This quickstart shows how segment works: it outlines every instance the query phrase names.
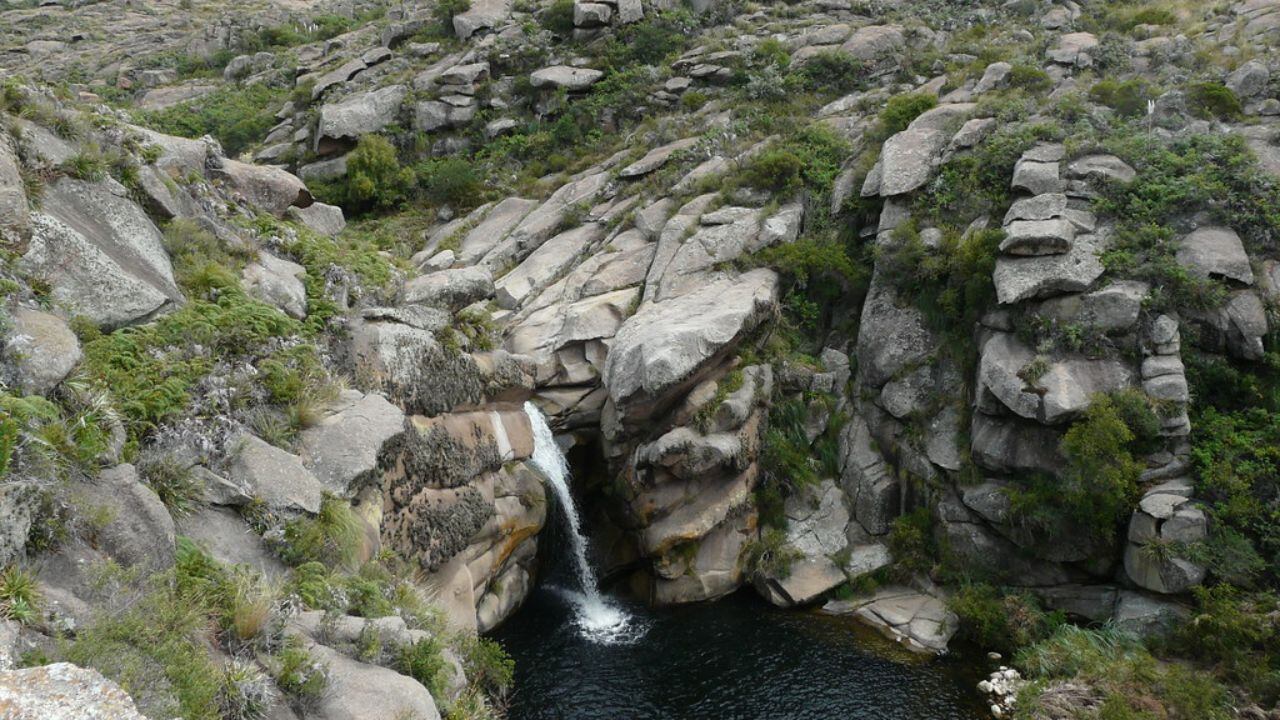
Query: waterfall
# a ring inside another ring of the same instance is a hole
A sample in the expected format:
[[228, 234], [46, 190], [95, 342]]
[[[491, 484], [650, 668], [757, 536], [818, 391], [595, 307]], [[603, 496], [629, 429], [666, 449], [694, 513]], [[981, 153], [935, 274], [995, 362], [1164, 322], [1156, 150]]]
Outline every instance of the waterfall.
[[575, 607], [577, 625], [587, 638], [604, 643], [615, 643], [635, 639], [636, 629], [629, 616], [621, 609], [604, 598], [600, 593], [596, 576], [588, 560], [586, 540], [581, 531], [581, 521], [569, 487], [570, 472], [566, 458], [557, 444], [543, 414], [533, 402], [525, 402], [524, 410], [531, 422], [534, 445], [531, 461], [545, 476], [551, 488], [556, 495], [566, 523], [577, 578], [581, 587], [580, 591], [569, 590], [565, 593]]

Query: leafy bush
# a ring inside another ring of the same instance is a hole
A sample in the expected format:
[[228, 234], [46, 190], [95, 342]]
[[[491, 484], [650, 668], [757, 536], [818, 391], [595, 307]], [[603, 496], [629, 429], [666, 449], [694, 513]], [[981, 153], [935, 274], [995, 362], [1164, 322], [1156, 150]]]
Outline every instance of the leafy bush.
[[937, 97], [930, 93], [921, 93], [898, 94], [890, 98], [880, 113], [879, 118], [880, 129], [878, 134], [886, 138], [907, 128], [912, 121], [925, 112], [936, 107], [938, 103]]
[[430, 691], [433, 697], [444, 697], [446, 693], [450, 667], [443, 655], [443, 645], [436, 637], [427, 637], [408, 645], [401, 646], [396, 659], [396, 669], [403, 674], [415, 679]]
[[416, 169], [418, 182], [426, 198], [439, 205], [447, 205], [458, 210], [467, 210], [480, 205], [484, 199], [484, 181], [469, 161], [457, 157], [429, 160], [419, 164]]
[[1280, 600], [1272, 592], [1246, 593], [1227, 585], [1196, 587], [1194, 591], [1197, 607], [1190, 622], [1178, 624], [1173, 640], [1173, 646], [1195, 658], [1212, 664], [1218, 672], [1230, 681], [1244, 686], [1267, 704], [1274, 703], [1280, 695], [1280, 630], [1275, 619], [1280, 610]]
[[742, 171], [742, 182], [756, 188], [778, 192], [792, 192], [805, 188], [817, 198], [827, 197], [850, 150], [849, 144], [824, 125], [815, 123], [803, 126], [752, 159]]
[[238, 273], [247, 263], [256, 259], [256, 253], [249, 245], [231, 246], [221, 241], [211, 232], [191, 219], [177, 218], [164, 225], [164, 245], [171, 258], [177, 283], [187, 294], [202, 297], [210, 297], [223, 287], [238, 285]]
[[688, 46], [691, 34], [697, 23], [689, 11], [682, 9], [647, 15], [643, 20], [620, 28], [604, 47], [603, 56], [607, 65], [617, 71], [637, 70], [640, 66], [660, 64], [672, 55], [682, 51]]
[[287, 91], [262, 84], [244, 86], [228, 85], [200, 98], [168, 108], [144, 114], [141, 119], [144, 124], [160, 132], [190, 138], [198, 138], [208, 134], [219, 140], [227, 154], [234, 157], [262, 138], [276, 123], [275, 115], [284, 101]]
[[867, 70], [862, 62], [847, 53], [836, 50], [826, 50], [818, 53], [809, 58], [798, 71], [805, 89], [815, 92], [841, 94], [852, 92], [862, 85]]
[[763, 152], [752, 158], [743, 172], [743, 181], [748, 185], [762, 190], [779, 191], [790, 189], [799, 184], [803, 163], [800, 158], [786, 150], [774, 149]]
[[191, 400], [191, 391], [219, 362], [241, 360], [256, 364], [273, 357], [292, 367], [311, 364], [315, 357], [313, 349], [298, 350], [296, 345], [282, 347], [277, 339], [297, 336], [302, 330], [301, 324], [269, 305], [248, 298], [235, 285], [225, 285], [215, 301], [195, 300], [147, 325], [121, 329], [84, 344], [84, 370], [87, 377], [110, 390], [123, 416], [131, 441], [135, 442], [161, 423], [185, 413]]
[[1139, 172], [1137, 178], [1128, 184], [1113, 183], [1103, 186], [1103, 197], [1095, 203], [1097, 214], [1115, 219], [1118, 228], [1111, 250], [1104, 254], [1102, 260], [1111, 272], [1149, 281], [1157, 288], [1150, 303], [1155, 308], [1204, 310], [1218, 308], [1227, 295], [1221, 283], [1192, 277], [1176, 259], [1178, 229], [1170, 225], [1170, 219], [1198, 212], [1207, 213], [1210, 222], [1234, 228], [1250, 247], [1268, 247], [1280, 231], [1280, 188], [1259, 173], [1255, 159], [1240, 136], [1214, 134], [1164, 141], [1145, 133], [1119, 134], [1106, 143], [1107, 149], [1125, 160]]
[[1088, 93], [1092, 100], [1111, 108], [1124, 117], [1138, 117], [1146, 114], [1148, 101], [1154, 96], [1148, 84], [1144, 79], [1134, 78], [1123, 82], [1111, 79], [1104, 79], [1094, 84]]
[[1221, 83], [1217, 82], [1202, 82], [1191, 85], [1187, 90], [1186, 99], [1189, 109], [1195, 116], [1206, 119], [1215, 118], [1221, 120], [1231, 120], [1238, 119], [1244, 112], [1240, 101], [1233, 91]]
[[538, 17], [539, 23], [546, 29], [563, 37], [572, 35], [574, 28], [574, 0], [554, 0]]
[[932, 532], [932, 513], [928, 507], [919, 507], [894, 519], [887, 540], [897, 570], [903, 574], [927, 573], [933, 566], [937, 551]]
[[1046, 613], [1034, 597], [1025, 593], [1006, 593], [993, 586], [984, 584], [971, 584], [960, 587], [949, 599], [948, 606], [960, 618], [960, 634], [984, 649], [1010, 653], [1047, 637], [1063, 620], [1059, 615]]
[[1060, 449], [1065, 461], [1060, 478], [1027, 478], [1024, 485], [1011, 493], [1011, 511], [1020, 524], [1051, 542], [1064, 535], [1083, 535], [1098, 543], [1111, 542], [1121, 520], [1127, 518], [1139, 494], [1138, 479], [1144, 466], [1133, 457], [1135, 435], [1111, 396], [1100, 394], [1094, 396], [1084, 416], [1072, 424], [1060, 443]]
[[364, 542], [364, 525], [346, 500], [326, 494], [315, 517], [302, 517], [289, 522], [285, 528], [282, 556], [287, 564], [296, 565], [317, 561], [328, 567], [354, 567]]
[[1045, 93], [1053, 87], [1053, 82], [1046, 72], [1037, 66], [1019, 63], [1012, 66], [1008, 78], [1008, 83], [1011, 88], [1020, 89], [1030, 93]]
[[470, 685], [480, 690], [488, 696], [499, 700], [504, 699], [512, 686], [514, 678], [514, 661], [497, 641], [482, 637], [468, 636], [461, 642], [461, 657], [464, 673]]
[[346, 176], [338, 180], [314, 184], [314, 191], [328, 202], [340, 205], [351, 213], [358, 213], [378, 209], [389, 209], [403, 204], [413, 191], [416, 179], [412, 168], [402, 167], [398, 159], [399, 153], [389, 140], [379, 135], [366, 135], [361, 138], [356, 147], [348, 156]]
[[97, 670], [113, 680], [132, 696], [141, 711], [151, 717], [181, 717], [193, 720], [216, 720], [220, 718], [219, 703], [222, 675], [209, 657], [205, 636], [209, 622], [208, 612], [200, 597], [181, 592], [168, 579], [158, 578], [152, 589], [133, 605], [114, 609], [79, 629], [74, 639], [63, 646], [62, 653], [67, 661]]
[[942, 243], [932, 248], [926, 246], [913, 226], [907, 225], [897, 230], [892, 244], [878, 250], [877, 267], [905, 297], [911, 298], [934, 330], [948, 334], [953, 342], [946, 344], [944, 352], [959, 354], [963, 360], [976, 353], [972, 339], [973, 326], [995, 299], [995, 289], [991, 278], [1004, 234], [1001, 230], [981, 230], [964, 234], [949, 228], [943, 234]]

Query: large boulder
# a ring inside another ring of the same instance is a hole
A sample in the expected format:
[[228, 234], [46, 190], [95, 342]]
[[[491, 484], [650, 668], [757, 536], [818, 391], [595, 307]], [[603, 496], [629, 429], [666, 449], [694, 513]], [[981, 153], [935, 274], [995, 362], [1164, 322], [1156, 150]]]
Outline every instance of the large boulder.
[[377, 132], [396, 120], [409, 89], [404, 85], [392, 85], [380, 89], [356, 94], [337, 103], [327, 104], [321, 108], [316, 138], [316, 150], [322, 152], [333, 149], [324, 144], [327, 139], [353, 142], [364, 135]]
[[336, 403], [325, 409], [325, 415], [313, 426], [303, 431], [299, 439], [299, 452], [304, 464], [327, 489], [337, 495], [349, 497], [358, 492], [360, 486], [373, 480], [384, 450], [404, 433], [404, 413], [378, 393], [363, 394], [355, 390], [343, 391]]
[[24, 181], [19, 171], [18, 159], [9, 140], [5, 137], [0, 139], [0, 219], [0, 237], [3, 237], [6, 230], [25, 234], [29, 223], [29, 213]]
[[581, 91], [587, 89], [603, 77], [603, 71], [587, 68], [578, 68], [560, 65], [540, 69], [531, 73], [530, 80], [534, 88], [562, 88], [569, 91]]
[[1067, 254], [1015, 257], [1003, 256], [998, 259], [993, 276], [999, 303], [1012, 304], [1035, 298], [1043, 298], [1085, 290], [1104, 273], [1104, 268], [1098, 256], [1106, 247], [1107, 237], [1101, 233], [1077, 236]]
[[604, 370], [604, 383], [618, 408], [635, 417], [648, 416], [643, 407], [672, 402], [680, 389], [697, 383], [700, 372], [736, 347], [745, 334], [757, 327], [777, 305], [778, 276], [768, 269], [757, 269], [735, 278], [723, 277], [691, 293], [660, 302], [646, 304], [618, 330]]
[[1231, 228], [1213, 226], [1199, 228], [1180, 239], [1176, 259], [1194, 276], [1201, 278], [1211, 278], [1231, 280], [1244, 285], [1251, 285], [1254, 279], [1250, 261], [1239, 236]]
[[951, 137], [943, 130], [929, 127], [907, 128], [885, 141], [881, 157], [881, 172], [879, 194], [885, 197], [905, 194], [921, 187], [930, 179], [936, 159]]
[[48, 280], [51, 301], [104, 327], [113, 328], [143, 320], [181, 299], [161, 234], [141, 207], [127, 197], [127, 190], [112, 181], [91, 183], [65, 177], [47, 187], [40, 211], [31, 215], [32, 235], [27, 253], [19, 260], [19, 267], [28, 274]]
[[307, 299], [306, 290], [303, 280], [306, 274], [305, 268], [299, 264], [280, 258], [265, 251], [260, 251], [257, 261], [246, 266], [242, 272], [242, 286], [247, 293], [260, 300], [276, 307], [295, 318], [302, 319], [307, 315]]
[[422, 720], [441, 720], [435, 701], [428, 690], [415, 680], [389, 669], [360, 662], [323, 645], [311, 644], [307, 649], [316, 660], [327, 666], [327, 690], [313, 714], [321, 720], [384, 720], [410, 717]]
[[455, 311], [493, 295], [495, 288], [492, 275], [487, 269], [479, 266], [439, 271], [415, 278], [406, 283], [402, 292], [402, 302], [411, 304], [418, 303]]
[[82, 668], [68, 663], [57, 663], [0, 673], [0, 716], [10, 720], [146, 720], [127, 693], [95, 670]]
[[16, 308], [11, 313], [13, 330], [4, 347], [4, 355], [15, 368], [15, 386], [24, 394], [47, 394], [65, 378], [80, 360], [81, 351], [78, 339], [62, 319], [52, 314], [26, 308]]
[[857, 346], [860, 373], [865, 384], [878, 388], [896, 377], [901, 371], [922, 361], [932, 353], [936, 343], [919, 310], [908, 302], [900, 301], [892, 285], [877, 277], [873, 281], [863, 306]]
[[277, 217], [283, 217], [287, 209], [294, 206], [305, 208], [313, 203], [313, 198], [301, 179], [285, 170], [273, 166], [252, 164], [224, 158], [220, 162], [215, 175], [225, 178], [234, 190], [239, 193], [252, 205]]
[[80, 483], [73, 489], [73, 495], [82, 506], [95, 508], [103, 522], [92, 530], [95, 546], [124, 567], [139, 567], [152, 570], [165, 568], [173, 565], [175, 548], [175, 529], [173, 519], [156, 493], [140, 481], [136, 469], [131, 465], [120, 465], [101, 472], [97, 479]]
[[513, 6], [513, 0], [472, 0], [466, 11], [454, 15], [452, 19], [453, 28], [458, 38], [464, 40], [481, 31], [498, 27], [510, 17]]
[[303, 464], [299, 457], [274, 446], [255, 436], [244, 433], [236, 442], [237, 447], [229, 472], [229, 479], [248, 489], [253, 496], [265, 502], [268, 507], [277, 510], [315, 512], [319, 511], [324, 486]]

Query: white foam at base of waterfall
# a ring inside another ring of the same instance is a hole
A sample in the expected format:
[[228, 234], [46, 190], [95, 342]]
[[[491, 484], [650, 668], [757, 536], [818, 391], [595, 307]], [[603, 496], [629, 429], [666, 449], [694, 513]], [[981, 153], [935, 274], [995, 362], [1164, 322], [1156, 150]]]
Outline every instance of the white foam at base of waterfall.
[[541, 411], [531, 402], [525, 402], [524, 409], [531, 422], [534, 444], [532, 462], [544, 475], [558, 500], [568, 528], [568, 537], [573, 556], [574, 566], [581, 591], [562, 588], [556, 590], [574, 606], [576, 624], [583, 636], [594, 641], [606, 644], [628, 643], [637, 639], [643, 634], [643, 629], [623, 610], [603, 597], [600, 593], [596, 576], [588, 560], [586, 540], [581, 531], [581, 521], [570, 491], [568, 463]]

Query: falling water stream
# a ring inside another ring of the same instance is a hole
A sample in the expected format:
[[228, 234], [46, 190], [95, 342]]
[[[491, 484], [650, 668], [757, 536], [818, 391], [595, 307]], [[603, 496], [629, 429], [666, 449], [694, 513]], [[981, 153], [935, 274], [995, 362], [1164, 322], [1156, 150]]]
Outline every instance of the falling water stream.
[[671, 608], [650, 608], [631, 598], [603, 596], [590, 563], [577, 506], [570, 492], [568, 463], [538, 407], [526, 403], [534, 438], [533, 462], [546, 477], [564, 516], [546, 547], [564, 549], [548, 556], [546, 571], [523, 607], [494, 634], [516, 661], [515, 689], [508, 715], [512, 720], [700, 720], [715, 718], [791, 720], [975, 720], [989, 716], [980, 696], [972, 689], [982, 674], [983, 660], [958, 653], [929, 663], [901, 657], [902, 651], [849, 618], [772, 608], [748, 591], [718, 601]]
[[581, 531], [581, 522], [569, 486], [570, 473], [568, 463], [542, 413], [532, 402], [525, 402], [524, 410], [531, 422], [534, 442], [532, 461], [546, 477], [556, 495], [567, 525], [568, 535], [580, 589], [563, 588], [559, 590], [575, 607], [576, 624], [587, 639], [606, 644], [632, 642], [643, 634], [643, 628], [617, 605], [607, 600], [601, 595], [596, 576], [588, 560], [586, 540]]

